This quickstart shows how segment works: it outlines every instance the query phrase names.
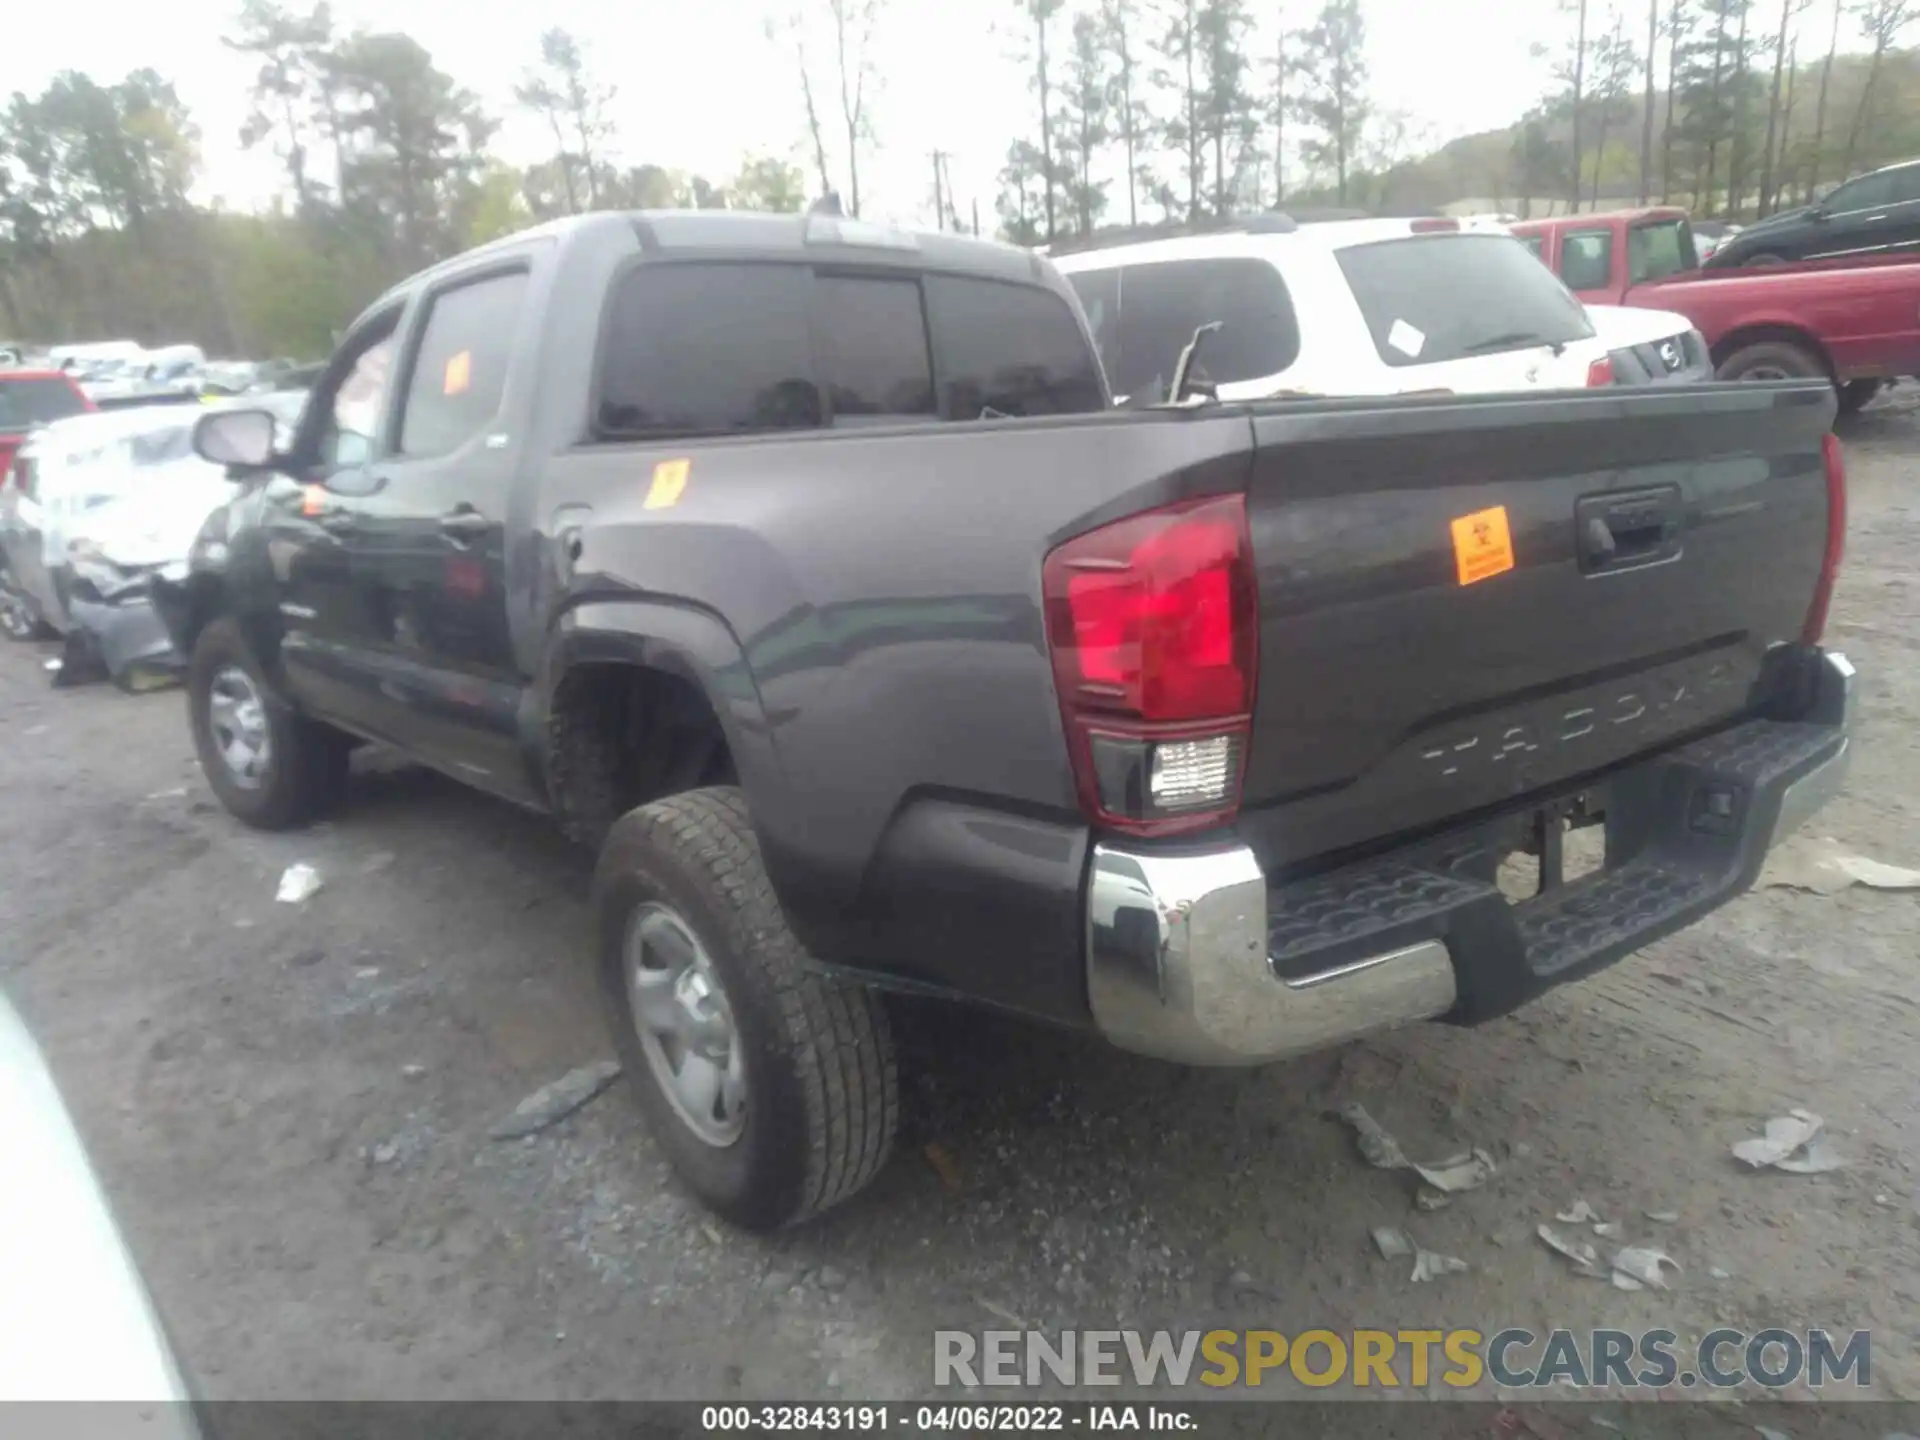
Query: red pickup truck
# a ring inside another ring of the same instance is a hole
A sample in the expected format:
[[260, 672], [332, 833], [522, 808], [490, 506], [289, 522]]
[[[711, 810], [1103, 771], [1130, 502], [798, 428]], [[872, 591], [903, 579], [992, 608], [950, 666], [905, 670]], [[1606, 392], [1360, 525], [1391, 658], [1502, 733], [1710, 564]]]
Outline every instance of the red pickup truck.
[[1859, 409], [1890, 379], [1920, 375], [1920, 263], [1822, 267], [1790, 266], [1713, 271], [1700, 270], [1686, 211], [1664, 207], [1521, 221], [1509, 228], [1584, 301], [1674, 311], [1688, 318], [1706, 339], [1719, 377], [1725, 380], [1828, 376], [1836, 384], [1843, 413]]
[[93, 404], [63, 371], [0, 370], [0, 485], [5, 482], [15, 454], [27, 431], [37, 425], [93, 409]]

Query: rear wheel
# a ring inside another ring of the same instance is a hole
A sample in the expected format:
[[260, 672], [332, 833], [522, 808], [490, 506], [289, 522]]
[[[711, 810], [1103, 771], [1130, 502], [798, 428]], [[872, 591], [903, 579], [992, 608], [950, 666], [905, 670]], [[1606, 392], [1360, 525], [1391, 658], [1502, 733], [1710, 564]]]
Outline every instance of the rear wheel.
[[603, 994], [616, 1046], [650, 1128], [684, 1182], [711, 1208], [742, 1227], [764, 1231], [804, 1220], [848, 1198], [874, 1178], [887, 1158], [898, 1122], [898, 1086], [891, 1031], [877, 994], [814, 971], [773, 895], [740, 791], [719, 787], [683, 792], [632, 811], [615, 823], [600, 854], [594, 889]]
[[223, 806], [243, 822], [261, 829], [288, 829], [318, 818], [335, 804], [344, 792], [351, 741], [344, 734], [300, 715], [274, 695], [257, 660], [233, 619], [218, 619], [201, 631], [188, 669], [187, 682], [191, 731], [204, 773]]
[[1717, 377], [1725, 381], [1754, 381], [1825, 377], [1828, 372], [1820, 357], [1804, 347], [1789, 341], [1765, 341], [1743, 347], [1731, 355], [1718, 367]]
[[1879, 379], [1858, 379], [1838, 386], [1838, 408], [1841, 415], [1856, 415], [1879, 393], [1885, 382]]

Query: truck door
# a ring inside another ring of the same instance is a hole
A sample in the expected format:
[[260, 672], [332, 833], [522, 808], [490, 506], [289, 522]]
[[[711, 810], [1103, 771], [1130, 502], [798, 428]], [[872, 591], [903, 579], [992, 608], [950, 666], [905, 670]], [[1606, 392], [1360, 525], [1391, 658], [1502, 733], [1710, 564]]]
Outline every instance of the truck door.
[[420, 297], [404, 367], [391, 451], [379, 462], [379, 485], [363, 502], [350, 541], [356, 582], [365, 596], [369, 629], [360, 663], [367, 669], [374, 698], [368, 724], [374, 732], [480, 787], [523, 800], [533, 793], [519, 750], [517, 720], [524, 683], [514, 657], [508, 615], [506, 508], [522, 437], [506, 434], [500, 416], [530, 283], [529, 261], [517, 259], [452, 278]]

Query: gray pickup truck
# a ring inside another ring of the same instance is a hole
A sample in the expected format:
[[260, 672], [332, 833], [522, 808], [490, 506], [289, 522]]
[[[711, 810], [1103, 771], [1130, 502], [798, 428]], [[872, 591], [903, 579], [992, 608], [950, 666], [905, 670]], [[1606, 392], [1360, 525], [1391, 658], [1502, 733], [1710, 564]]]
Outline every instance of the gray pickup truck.
[[[1472, 398], [1113, 406], [1075, 296], [1044, 258], [993, 244], [813, 217], [681, 213], [590, 216], [516, 236], [409, 280], [366, 311], [320, 379], [290, 452], [273, 453], [271, 417], [230, 410], [199, 422], [198, 448], [249, 481], [155, 598], [189, 667], [190, 725], [211, 785], [234, 815], [261, 827], [297, 825], [341, 797], [353, 745], [371, 739], [555, 820], [599, 854], [595, 900], [607, 1008], [639, 1100], [686, 1183], [724, 1216], [760, 1228], [801, 1220], [857, 1192], [884, 1164], [900, 1105], [884, 993], [906, 991], [984, 1003], [1187, 1064], [1259, 1064], [1416, 1019], [1483, 1022], [1693, 921], [1750, 886], [1769, 846], [1837, 789], [1847, 754], [1851, 668], [1819, 645], [1844, 533], [1844, 483], [1828, 385], [1803, 383]], [[1604, 862], [1578, 877], [1565, 861], [1570, 831], [1604, 836]], [[1536, 893], [1512, 899], [1496, 874], [1511, 856], [1533, 857]]]

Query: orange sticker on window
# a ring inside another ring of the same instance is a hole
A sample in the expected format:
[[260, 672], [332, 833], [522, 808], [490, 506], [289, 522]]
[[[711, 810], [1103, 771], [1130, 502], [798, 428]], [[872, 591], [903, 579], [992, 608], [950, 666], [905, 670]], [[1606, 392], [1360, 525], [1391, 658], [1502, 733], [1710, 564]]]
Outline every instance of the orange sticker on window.
[[642, 508], [649, 509], [668, 508], [676, 504], [686, 486], [690, 472], [691, 461], [685, 458], [659, 462], [654, 469], [651, 483]]
[[447, 396], [454, 396], [464, 393], [469, 387], [471, 380], [471, 353], [464, 350], [452, 356], [446, 363], [443, 380], [443, 393]]
[[1459, 585], [1465, 586], [1505, 573], [1514, 567], [1515, 562], [1508, 517], [1504, 506], [1498, 506], [1453, 519], [1451, 527]]

